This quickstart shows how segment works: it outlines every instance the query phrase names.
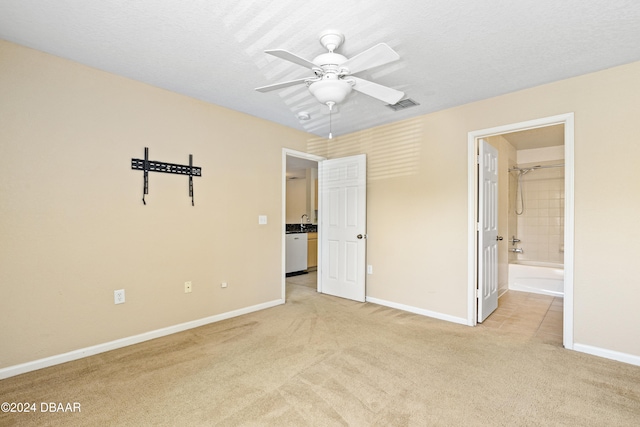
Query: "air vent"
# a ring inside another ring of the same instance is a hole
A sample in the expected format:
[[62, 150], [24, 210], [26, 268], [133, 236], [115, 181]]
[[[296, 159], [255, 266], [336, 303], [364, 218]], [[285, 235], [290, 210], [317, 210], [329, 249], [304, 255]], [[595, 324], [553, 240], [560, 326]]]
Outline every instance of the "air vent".
[[405, 99], [400, 101], [393, 105], [389, 104], [386, 106], [388, 107], [395, 111], [403, 110], [409, 108], [416, 106], [420, 104], [415, 101], [411, 99]]

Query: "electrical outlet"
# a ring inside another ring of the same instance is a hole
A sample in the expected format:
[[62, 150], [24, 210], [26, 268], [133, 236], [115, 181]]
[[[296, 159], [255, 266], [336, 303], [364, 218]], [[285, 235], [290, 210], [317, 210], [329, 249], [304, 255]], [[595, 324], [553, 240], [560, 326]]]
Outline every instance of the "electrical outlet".
[[121, 304], [125, 302], [125, 290], [123, 289], [119, 290], [115, 290], [114, 293], [114, 304]]
[[372, 275], [373, 273], [373, 266], [371, 265], [367, 265], [367, 273], [368, 275]]
[[221, 288], [227, 288], [228, 284], [227, 282], [222, 282], [221, 284]]
[[187, 293], [191, 293], [192, 291], [192, 282], [190, 281], [188, 281], [184, 283], [184, 292]]

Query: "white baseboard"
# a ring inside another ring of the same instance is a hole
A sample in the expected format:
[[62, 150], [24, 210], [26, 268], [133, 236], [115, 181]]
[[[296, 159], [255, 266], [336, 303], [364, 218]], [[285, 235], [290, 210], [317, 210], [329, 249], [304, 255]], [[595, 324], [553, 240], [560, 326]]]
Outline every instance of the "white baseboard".
[[402, 304], [397, 303], [379, 299], [371, 297], [366, 297], [366, 301], [376, 304], [417, 314], [442, 320], [465, 325], [468, 325], [467, 319], [448, 315], [419, 308]]
[[191, 329], [246, 314], [280, 305], [285, 303], [284, 299], [276, 300], [228, 312], [151, 331], [136, 335], [68, 352], [29, 362], [0, 369], [0, 380], [28, 372], [60, 364], [120, 348]]
[[624, 353], [583, 344], [574, 343], [572, 350], [585, 353], [592, 355], [614, 360], [638, 366], [640, 366], [640, 356]]

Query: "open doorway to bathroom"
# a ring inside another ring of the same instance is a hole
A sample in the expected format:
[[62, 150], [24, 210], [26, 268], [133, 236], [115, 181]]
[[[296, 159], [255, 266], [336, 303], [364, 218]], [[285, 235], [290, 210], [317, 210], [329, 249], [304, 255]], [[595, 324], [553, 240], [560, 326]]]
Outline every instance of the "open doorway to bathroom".
[[[572, 348], [573, 309], [573, 114], [568, 114], [544, 119], [469, 133], [470, 150], [476, 150], [477, 141], [481, 138], [498, 151], [498, 254], [497, 258], [498, 284], [498, 308], [482, 322], [482, 327], [492, 327]], [[476, 293], [476, 285], [482, 292], [482, 281], [477, 275], [478, 252], [470, 256], [475, 276], [470, 281], [470, 292]], [[470, 324], [476, 324], [476, 300], [474, 294], [472, 303], [470, 299]], [[470, 232], [470, 245], [476, 247], [476, 231]], [[476, 209], [481, 205], [477, 194], [470, 201]], [[470, 179], [470, 196], [477, 184]]]
[[505, 237], [498, 243], [498, 309], [482, 323], [484, 327], [495, 328], [534, 337], [553, 344], [562, 345], [562, 337], [564, 297], [564, 231], [565, 185], [564, 123], [492, 136], [484, 139], [499, 151], [498, 220], [498, 234]]

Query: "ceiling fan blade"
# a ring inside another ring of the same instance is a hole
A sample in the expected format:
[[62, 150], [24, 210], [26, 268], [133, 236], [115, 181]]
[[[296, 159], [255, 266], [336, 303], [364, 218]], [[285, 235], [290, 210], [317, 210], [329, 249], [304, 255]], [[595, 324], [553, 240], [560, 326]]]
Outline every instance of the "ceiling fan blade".
[[403, 98], [405, 93], [370, 81], [351, 76], [347, 79], [355, 81], [353, 88], [355, 90], [385, 102], [391, 105], [395, 104]]
[[349, 59], [340, 66], [349, 69], [350, 74], [354, 74], [363, 71], [398, 60], [401, 56], [385, 43], [381, 43], [372, 47]]
[[284, 88], [304, 83], [309, 80], [313, 78], [304, 78], [283, 82], [269, 85], [256, 88], [255, 90], [261, 92], [267, 92]]
[[281, 49], [275, 49], [273, 50], [266, 50], [265, 53], [269, 54], [288, 61], [304, 67], [309, 69], [318, 68], [314, 63], [292, 53]]

